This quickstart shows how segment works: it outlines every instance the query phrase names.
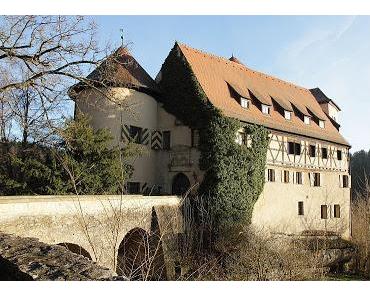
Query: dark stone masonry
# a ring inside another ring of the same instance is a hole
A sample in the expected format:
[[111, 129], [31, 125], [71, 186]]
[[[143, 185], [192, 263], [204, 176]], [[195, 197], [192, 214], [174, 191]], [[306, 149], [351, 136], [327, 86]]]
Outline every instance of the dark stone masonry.
[[117, 277], [115, 273], [109, 269], [102, 267], [85, 257], [71, 252], [64, 247], [56, 245], [48, 245], [34, 238], [24, 238], [7, 234], [0, 233], [0, 280], [75, 280], [124, 280], [124, 277]]

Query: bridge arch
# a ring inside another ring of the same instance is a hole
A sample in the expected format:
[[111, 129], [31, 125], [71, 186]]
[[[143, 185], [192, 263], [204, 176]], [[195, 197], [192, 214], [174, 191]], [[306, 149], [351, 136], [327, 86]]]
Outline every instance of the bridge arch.
[[116, 273], [119, 275], [123, 275], [132, 280], [167, 280], [167, 274], [162, 243], [162, 237], [157, 215], [154, 206], [151, 213], [150, 230], [147, 231], [139, 227], [136, 227], [127, 232], [120, 244], [118, 249], [117, 258]]
[[141, 280], [145, 279], [148, 264], [149, 260], [149, 238], [148, 234], [144, 229], [138, 228], [134, 228], [127, 233], [123, 239], [119, 246], [117, 258], [117, 265], [116, 272], [118, 275], [122, 275], [126, 276], [132, 280]]

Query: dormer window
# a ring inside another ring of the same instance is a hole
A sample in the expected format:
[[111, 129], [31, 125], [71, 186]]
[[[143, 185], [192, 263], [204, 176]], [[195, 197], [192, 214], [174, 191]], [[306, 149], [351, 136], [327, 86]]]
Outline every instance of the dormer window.
[[270, 109], [271, 107], [267, 105], [263, 104], [262, 103], [262, 108], [261, 109], [263, 114], [270, 114]]
[[250, 105], [250, 100], [246, 98], [242, 97], [240, 99], [240, 104], [243, 108], [248, 109], [249, 109]]
[[286, 120], [291, 120], [292, 112], [285, 110], [284, 111], [284, 116]]
[[325, 122], [323, 120], [319, 120], [319, 126], [320, 128], [324, 128], [325, 126]]
[[310, 123], [310, 117], [305, 115], [304, 116], [304, 123], [307, 125], [311, 124]]

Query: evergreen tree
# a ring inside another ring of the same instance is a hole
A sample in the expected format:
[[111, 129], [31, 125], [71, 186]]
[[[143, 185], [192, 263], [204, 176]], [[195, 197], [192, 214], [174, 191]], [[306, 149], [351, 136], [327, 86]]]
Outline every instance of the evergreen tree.
[[351, 169], [352, 187], [352, 191], [354, 199], [361, 193], [366, 190], [366, 183], [370, 181], [370, 151], [367, 152], [363, 150], [354, 153], [351, 157]]
[[63, 141], [60, 146], [57, 157], [61, 163], [66, 175], [64, 179], [67, 182], [59, 184], [56, 190], [59, 193], [92, 194], [119, 194], [123, 192], [124, 186], [124, 182], [132, 172], [133, 168], [127, 164], [127, 159], [132, 156], [132, 151], [128, 145], [123, 150], [112, 144], [113, 137], [108, 129], [100, 129], [96, 131], [90, 126], [88, 118], [79, 114], [76, 120], [67, 122], [66, 127], [61, 133]]
[[0, 195], [40, 195], [73, 194], [119, 194], [123, 192], [123, 185], [127, 178], [132, 174], [133, 168], [129, 163], [132, 158], [140, 154], [140, 150], [133, 144], [128, 144], [122, 149], [112, 145], [113, 138], [108, 129], [101, 129], [96, 131], [90, 126], [88, 118], [80, 115], [77, 119], [68, 121], [59, 134], [60, 142], [56, 147], [47, 147], [36, 144], [9, 142], [0, 144]]

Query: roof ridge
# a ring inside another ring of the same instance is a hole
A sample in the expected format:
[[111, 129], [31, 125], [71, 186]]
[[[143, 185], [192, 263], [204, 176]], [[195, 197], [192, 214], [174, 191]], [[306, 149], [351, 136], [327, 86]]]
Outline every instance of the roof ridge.
[[[280, 82], [294, 87], [303, 91], [309, 92], [309, 89], [298, 85], [288, 81], [286, 81], [275, 76], [268, 74], [262, 72], [257, 70], [252, 69], [243, 64], [236, 63], [238, 66], [239, 64], [240, 68], [246, 71], [250, 71], [257, 74], [261, 75], [268, 79], [276, 80]], [[215, 54], [206, 52], [202, 50], [191, 47], [184, 43], [177, 42], [177, 43], [180, 47], [182, 46], [195, 52], [205, 55], [209, 56], [218, 60], [221, 60], [228, 64], [232, 63], [235, 64], [235, 62], [231, 61], [225, 57], [219, 56]]]

